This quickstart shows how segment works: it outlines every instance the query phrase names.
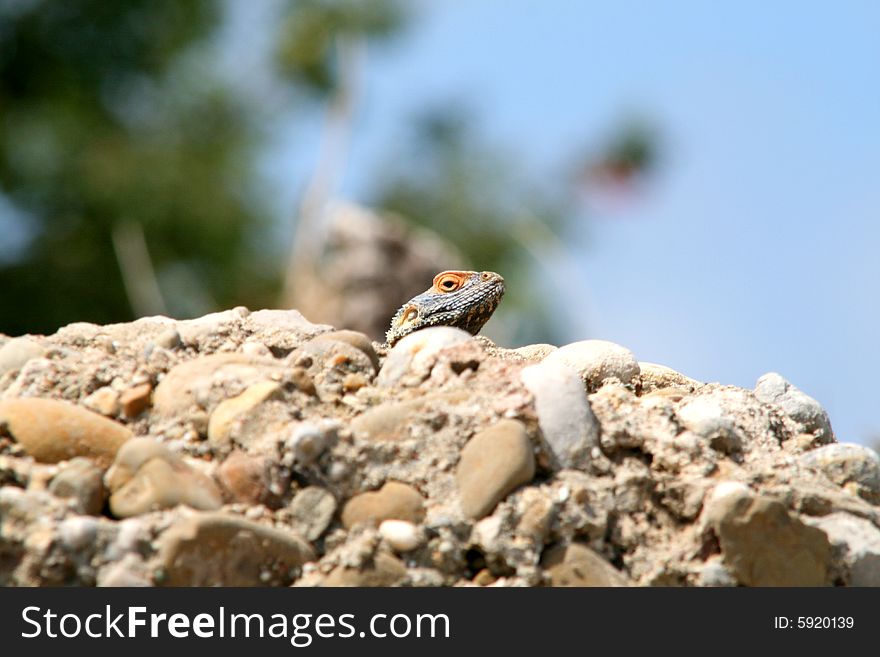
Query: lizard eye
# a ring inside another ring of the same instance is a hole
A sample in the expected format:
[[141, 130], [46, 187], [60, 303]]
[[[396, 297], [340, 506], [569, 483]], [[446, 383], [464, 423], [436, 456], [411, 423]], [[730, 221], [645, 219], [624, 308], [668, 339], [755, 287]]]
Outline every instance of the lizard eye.
[[453, 292], [461, 288], [467, 278], [456, 272], [445, 272], [437, 275], [434, 280], [434, 289], [443, 293]]

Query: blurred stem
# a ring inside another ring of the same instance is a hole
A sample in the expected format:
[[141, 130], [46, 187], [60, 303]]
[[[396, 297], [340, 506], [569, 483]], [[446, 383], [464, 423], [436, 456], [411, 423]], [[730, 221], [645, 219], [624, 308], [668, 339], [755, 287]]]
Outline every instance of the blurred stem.
[[128, 220], [122, 220], [113, 227], [112, 238], [114, 249], [131, 309], [137, 317], [167, 314], [166, 306], [159, 287], [146, 242], [142, 226], [136, 222]]
[[286, 307], [295, 306], [297, 282], [301, 276], [315, 275], [315, 266], [325, 240], [328, 227], [324, 223], [325, 211], [345, 168], [357, 89], [357, 79], [364, 56], [365, 44], [361, 36], [340, 34], [336, 38], [335, 45], [339, 72], [334, 92], [327, 107], [317, 164], [303, 195], [299, 209], [291, 249], [286, 266], [281, 304]]

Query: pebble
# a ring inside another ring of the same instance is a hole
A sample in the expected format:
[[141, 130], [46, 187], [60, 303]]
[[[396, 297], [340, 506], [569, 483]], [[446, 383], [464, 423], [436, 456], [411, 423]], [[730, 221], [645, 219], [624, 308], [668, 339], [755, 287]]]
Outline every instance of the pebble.
[[216, 447], [228, 446], [232, 440], [236, 422], [251, 412], [266, 400], [279, 397], [282, 389], [278, 383], [271, 381], [262, 381], [251, 385], [241, 394], [218, 404], [210, 416], [207, 433], [209, 442]]
[[515, 420], [502, 420], [491, 427], [474, 435], [467, 443], [462, 451], [456, 474], [463, 515], [469, 518], [478, 519], [490, 513], [498, 503], [517, 487], [532, 480], [535, 472], [535, 461], [531, 444], [523, 424]]
[[761, 376], [758, 380], [754, 390], [755, 396], [763, 403], [778, 405], [789, 417], [801, 424], [806, 432], [812, 433], [822, 438], [824, 443], [833, 441], [833, 433], [828, 415], [819, 402], [807, 395], [784, 379], [780, 374], [772, 372]]
[[392, 520], [384, 520], [379, 526], [378, 532], [389, 545], [393, 549], [397, 552], [405, 552], [413, 550], [419, 547], [423, 544], [425, 539], [424, 534], [416, 524], [403, 520]]
[[821, 586], [827, 584], [832, 549], [825, 533], [804, 523], [796, 516], [789, 514], [781, 503], [768, 497], [757, 495], [738, 482], [722, 482], [711, 492], [704, 505], [703, 520], [713, 531], [719, 542], [725, 564], [739, 583], [746, 586]]
[[818, 518], [810, 519], [809, 523], [825, 532], [835, 549], [841, 552], [848, 572], [847, 584], [851, 586], [861, 586], [880, 587], [880, 529], [868, 520], [841, 512], [837, 512]]
[[316, 486], [309, 486], [298, 491], [288, 507], [288, 511], [292, 519], [292, 523], [298, 533], [310, 541], [316, 541], [326, 530], [332, 521], [337, 508], [336, 498], [326, 489]]
[[470, 393], [466, 391], [453, 391], [449, 392], [433, 393], [416, 399], [399, 401], [390, 401], [369, 409], [352, 420], [351, 427], [354, 433], [367, 440], [380, 442], [404, 440], [409, 438], [414, 415], [432, 407], [436, 408], [445, 404], [454, 404], [466, 401], [471, 397]]
[[309, 465], [315, 462], [327, 448], [335, 436], [335, 430], [331, 427], [323, 427], [313, 423], [307, 422], [299, 425], [294, 429], [286, 442], [286, 448], [292, 452], [295, 462], [301, 465]]
[[833, 443], [810, 451], [800, 457], [801, 463], [809, 467], [817, 468], [836, 484], [855, 488], [855, 492], [870, 501], [880, 501], [880, 455], [871, 448], [853, 443]]
[[590, 407], [581, 377], [574, 370], [560, 362], [545, 360], [540, 363], [525, 367], [521, 372], [521, 381], [534, 396], [540, 429], [554, 468], [586, 469], [590, 466], [592, 449], [599, 444], [599, 425]]
[[99, 521], [95, 518], [91, 516], [74, 516], [63, 519], [58, 525], [58, 537], [62, 545], [70, 551], [74, 552], [82, 550], [94, 543], [98, 533]]
[[347, 566], [338, 566], [323, 579], [322, 585], [329, 587], [389, 587], [400, 583], [407, 576], [407, 571], [403, 562], [388, 553], [380, 552], [370, 561], [359, 568]]
[[83, 405], [92, 410], [108, 417], [114, 417], [120, 413], [120, 394], [110, 386], [103, 386], [92, 393], [83, 400]]
[[53, 495], [64, 498], [72, 498], [76, 500], [79, 511], [84, 514], [96, 516], [101, 514], [104, 501], [103, 472], [89, 458], [77, 457], [68, 462], [50, 482], [48, 489]]
[[155, 337], [153, 341], [155, 346], [166, 349], [174, 349], [180, 345], [181, 341], [181, 337], [178, 331], [172, 327], [164, 330]]
[[274, 359], [251, 357], [236, 353], [221, 353], [204, 356], [178, 364], [168, 372], [156, 388], [153, 397], [154, 410], [161, 415], [172, 417], [186, 415], [193, 406], [212, 407], [228, 396], [223, 391], [222, 387], [233, 385], [241, 389], [258, 382], [267, 380], [274, 374], [283, 375], [284, 365]]
[[158, 537], [157, 580], [163, 586], [249, 586], [286, 585], [295, 579], [296, 572], [303, 564], [316, 558], [310, 545], [296, 534], [272, 528], [231, 514], [218, 512], [214, 513], [198, 513], [176, 522]]
[[640, 373], [641, 391], [644, 394], [669, 388], [682, 388], [686, 391], [692, 392], [703, 384], [668, 367], [650, 362], [638, 361]]
[[419, 330], [404, 337], [390, 350], [376, 380], [377, 386], [386, 387], [395, 385], [411, 372], [423, 379], [428, 375], [437, 354], [445, 348], [473, 340], [473, 336], [463, 330], [447, 326], [436, 326]]
[[615, 378], [624, 383], [630, 383], [640, 372], [639, 364], [630, 350], [614, 343], [602, 340], [585, 340], [565, 345], [549, 354], [542, 362], [563, 363], [576, 371], [591, 391], [598, 389], [606, 379]]
[[618, 571], [600, 555], [587, 546], [579, 543], [570, 543], [566, 545], [557, 545], [546, 550], [542, 558], [542, 565], [547, 571], [550, 578], [551, 585], [555, 587], [624, 587], [629, 586], [629, 579]]
[[692, 398], [682, 404], [678, 409], [676, 413], [679, 420], [686, 429], [708, 440], [711, 447], [717, 451], [726, 454], [742, 450], [743, 441], [734, 419], [727, 411], [720, 401], [710, 396], [705, 395]]
[[368, 357], [373, 366], [375, 372], [379, 371], [379, 360], [372, 343], [369, 337], [363, 333], [351, 330], [337, 330], [322, 334], [313, 339], [312, 342], [325, 341], [338, 341], [345, 342], [358, 349]]
[[424, 501], [420, 493], [409, 485], [389, 480], [380, 490], [362, 493], [351, 498], [344, 506], [341, 519], [344, 527], [348, 529], [359, 523], [372, 523], [377, 524], [384, 520], [391, 519], [407, 520], [416, 524], [421, 523], [425, 516]]
[[25, 336], [10, 339], [0, 347], [0, 377], [9, 372], [19, 371], [30, 359], [42, 357], [46, 350], [36, 341]]
[[172, 508], [183, 503], [195, 509], [206, 510], [218, 509], [222, 504], [222, 496], [217, 486], [210, 477], [190, 467], [179, 457], [163, 446], [148, 438], [133, 439], [120, 451], [114, 465], [107, 474], [106, 480], [111, 493], [109, 505], [113, 515], [118, 518], [131, 517], [159, 509]]
[[217, 469], [216, 477], [221, 486], [227, 493], [227, 497], [235, 502], [250, 504], [261, 504], [271, 508], [276, 508], [281, 494], [286, 490], [290, 478], [275, 476], [271, 460], [264, 456], [252, 456], [237, 450], [231, 453]]
[[128, 389], [119, 396], [119, 402], [121, 406], [123, 414], [128, 418], [133, 418], [141, 414], [149, 405], [153, 386], [149, 383], [144, 383]]
[[40, 462], [55, 463], [81, 456], [92, 458], [102, 468], [109, 467], [118, 449], [133, 435], [128, 428], [101, 415], [64, 401], [34, 398], [14, 398], [0, 401], [0, 424], [5, 424], [8, 431], [27, 453]]

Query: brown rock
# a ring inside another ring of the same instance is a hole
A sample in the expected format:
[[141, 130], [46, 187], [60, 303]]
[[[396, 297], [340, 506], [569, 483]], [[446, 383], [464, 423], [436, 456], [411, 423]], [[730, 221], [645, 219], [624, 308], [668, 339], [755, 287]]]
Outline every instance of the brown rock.
[[566, 545], [557, 545], [547, 550], [542, 559], [542, 565], [548, 572], [553, 587], [622, 587], [629, 586], [629, 580], [617, 570], [601, 556], [587, 546], [579, 543], [571, 543]]
[[200, 510], [215, 510], [222, 505], [221, 493], [211, 478], [193, 469], [164, 446], [148, 438], [131, 440], [118, 454], [113, 466], [107, 473], [106, 480], [111, 493], [110, 509], [115, 517], [123, 518], [184, 504]]
[[49, 491], [58, 497], [73, 498], [77, 501], [78, 507], [82, 513], [96, 516], [101, 514], [104, 501], [104, 490], [101, 470], [90, 459], [78, 457], [71, 460], [52, 480], [49, 486]]
[[719, 494], [717, 486], [705, 507], [706, 522], [713, 529], [719, 541], [724, 561], [740, 583], [749, 586], [819, 586], [827, 584], [831, 547], [826, 534], [819, 529], [805, 524], [796, 517], [788, 514], [784, 506], [778, 501], [737, 488], [730, 487], [729, 492]]
[[322, 583], [324, 587], [388, 587], [397, 584], [406, 577], [406, 567], [399, 559], [387, 553], [378, 552], [370, 563], [358, 568], [339, 566], [329, 573]]
[[355, 347], [367, 355], [373, 365], [375, 371], [379, 371], [379, 364], [378, 357], [373, 347], [372, 342], [368, 336], [361, 332], [349, 330], [337, 330], [322, 334], [313, 339], [313, 341], [335, 340], [345, 342]]
[[463, 449], [457, 469], [457, 475], [462, 511], [466, 517], [477, 519], [487, 515], [509, 493], [521, 484], [529, 482], [534, 477], [535, 463], [531, 444], [523, 424], [514, 420], [502, 420], [493, 426], [475, 435]]
[[232, 501], [252, 504], [264, 504], [273, 508], [277, 506], [279, 496], [287, 486], [288, 481], [275, 480], [271, 461], [264, 456], [251, 456], [239, 451], [234, 451], [219, 467], [216, 474], [217, 479]]
[[80, 456], [92, 458], [102, 469], [109, 466], [117, 451], [132, 435], [128, 428], [107, 418], [67, 402], [35, 398], [17, 398], [0, 401], [0, 424], [23, 448], [30, 455], [40, 462], [54, 463]]
[[324, 532], [331, 523], [337, 507], [337, 503], [332, 493], [325, 489], [317, 486], [310, 486], [298, 491], [287, 509], [291, 515], [292, 524], [299, 534], [311, 541], [317, 540]]
[[127, 390], [120, 395], [119, 400], [124, 415], [129, 418], [134, 418], [144, 411], [149, 406], [152, 389], [151, 383], [143, 383]]
[[279, 395], [281, 388], [279, 384], [271, 381], [263, 381], [249, 386], [242, 394], [222, 402], [217, 406], [211, 415], [208, 426], [208, 441], [215, 446], [222, 446], [228, 444], [232, 438], [236, 422], [266, 400]]
[[177, 522], [159, 537], [157, 580], [163, 586], [238, 586], [287, 585], [295, 579], [298, 569], [305, 563], [314, 559], [315, 555], [310, 545], [297, 535], [261, 525], [231, 514], [217, 513], [202, 513]]
[[342, 523], [346, 528], [350, 528], [359, 523], [366, 522], [377, 524], [384, 520], [391, 519], [407, 520], [418, 525], [424, 518], [425, 512], [423, 498], [417, 490], [410, 486], [399, 482], [389, 481], [378, 491], [362, 493], [349, 500], [345, 505], [342, 512]]

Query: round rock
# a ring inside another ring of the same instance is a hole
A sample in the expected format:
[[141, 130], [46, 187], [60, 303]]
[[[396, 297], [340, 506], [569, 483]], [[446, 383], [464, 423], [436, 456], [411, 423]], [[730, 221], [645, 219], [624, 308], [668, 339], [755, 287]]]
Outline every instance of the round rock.
[[805, 431], [821, 437], [827, 442], [833, 440], [833, 434], [828, 416], [818, 401], [807, 395], [784, 379], [780, 374], [773, 372], [764, 375], [758, 379], [754, 392], [755, 396], [763, 403], [776, 404], [791, 418], [802, 425]]
[[312, 547], [299, 536], [255, 523], [234, 515], [222, 513], [202, 513], [177, 522], [161, 535], [158, 542], [158, 582], [166, 586], [237, 586], [286, 585], [292, 582], [301, 566], [315, 557]]
[[23, 448], [30, 455], [40, 462], [54, 463], [80, 456], [91, 458], [100, 467], [105, 468], [109, 466], [118, 450], [132, 435], [131, 431], [123, 425], [68, 402], [35, 398], [14, 398], [0, 401], [0, 426], [5, 426], [7, 431]]
[[579, 374], [590, 390], [598, 389], [606, 379], [615, 378], [624, 383], [630, 383], [640, 372], [639, 365], [631, 351], [617, 344], [602, 340], [585, 340], [565, 345], [549, 354], [542, 362], [558, 362], [569, 366]]
[[435, 356], [445, 348], [473, 340], [473, 336], [461, 329], [447, 326], [435, 326], [416, 331], [404, 337], [390, 350], [376, 380], [377, 385], [386, 387], [395, 385], [408, 374], [412, 372], [420, 376], [427, 376]]
[[45, 349], [36, 341], [26, 336], [11, 339], [0, 347], [0, 378], [8, 372], [17, 371], [26, 363], [33, 358], [41, 357], [45, 353]]
[[310, 541], [317, 540], [326, 530], [332, 521], [337, 508], [336, 498], [326, 489], [316, 486], [310, 486], [301, 490], [295, 495], [288, 508], [289, 513], [292, 517], [292, 523], [298, 533]]
[[462, 511], [465, 516], [472, 519], [478, 519], [490, 513], [498, 503], [517, 487], [532, 480], [535, 472], [535, 462], [531, 444], [524, 426], [516, 420], [502, 420], [493, 426], [476, 434], [463, 448], [456, 473]]
[[350, 528], [359, 523], [370, 523], [377, 524], [389, 519], [406, 520], [417, 524], [421, 523], [425, 515], [424, 502], [421, 494], [411, 486], [399, 482], [388, 481], [380, 490], [358, 494], [345, 504], [342, 513], [342, 523], [346, 528]]
[[90, 459], [79, 457], [70, 461], [52, 480], [49, 486], [49, 491], [59, 497], [75, 499], [79, 510], [83, 513], [96, 516], [101, 514], [104, 500], [103, 473]]

